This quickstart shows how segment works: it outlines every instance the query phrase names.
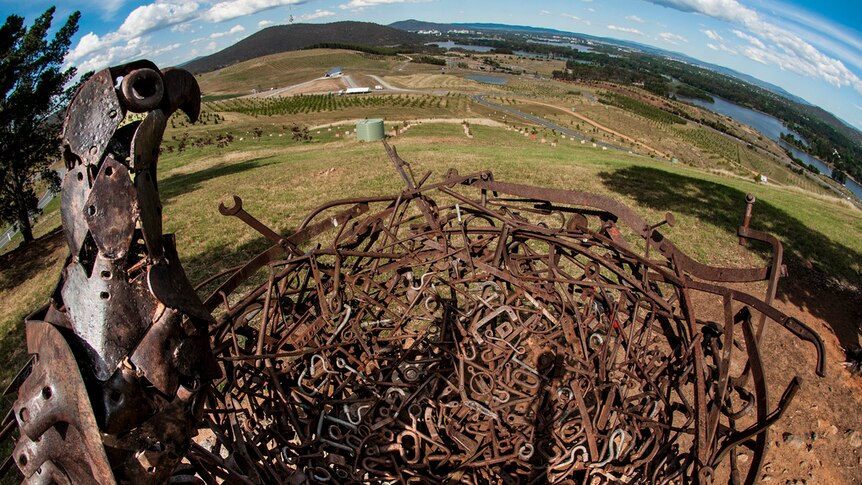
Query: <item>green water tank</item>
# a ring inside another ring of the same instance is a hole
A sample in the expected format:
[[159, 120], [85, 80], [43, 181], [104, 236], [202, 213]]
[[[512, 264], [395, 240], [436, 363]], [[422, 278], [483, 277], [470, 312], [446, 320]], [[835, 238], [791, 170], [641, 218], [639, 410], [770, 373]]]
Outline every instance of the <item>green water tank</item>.
[[385, 136], [384, 125], [384, 119], [365, 119], [357, 122], [356, 129], [356, 133], [358, 141], [365, 141], [367, 142], [383, 140]]

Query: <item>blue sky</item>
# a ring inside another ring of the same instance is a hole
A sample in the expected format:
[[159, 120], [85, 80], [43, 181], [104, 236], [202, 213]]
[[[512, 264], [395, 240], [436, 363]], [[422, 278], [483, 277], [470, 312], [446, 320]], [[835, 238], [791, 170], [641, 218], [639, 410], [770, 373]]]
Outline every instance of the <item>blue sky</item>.
[[32, 19], [50, 5], [58, 3], [58, 17], [64, 18], [75, 9], [82, 10], [81, 26], [68, 60], [84, 72], [144, 56], [161, 65], [177, 64], [221, 49], [266, 26], [286, 23], [291, 15], [296, 22], [369, 21], [385, 24], [411, 18], [439, 22], [492, 22], [539, 26], [635, 41], [694, 56], [699, 59], [726, 66], [775, 84], [822, 107], [862, 130], [862, 3], [857, 0], [832, 1], [720, 0], [541, 0], [533, 2], [503, 0], [81, 0], [15, 2], [0, 0], [0, 14], [16, 13]]

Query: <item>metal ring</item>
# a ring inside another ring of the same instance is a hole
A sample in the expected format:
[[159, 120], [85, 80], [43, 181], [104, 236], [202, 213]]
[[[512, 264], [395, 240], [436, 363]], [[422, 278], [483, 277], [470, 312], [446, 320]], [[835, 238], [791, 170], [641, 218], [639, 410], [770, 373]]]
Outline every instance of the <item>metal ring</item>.
[[147, 68], [141, 68], [133, 71], [123, 78], [121, 84], [121, 93], [127, 107], [130, 111], [137, 112], [146, 112], [154, 109], [161, 103], [164, 93], [164, 83], [161, 76], [157, 71]]

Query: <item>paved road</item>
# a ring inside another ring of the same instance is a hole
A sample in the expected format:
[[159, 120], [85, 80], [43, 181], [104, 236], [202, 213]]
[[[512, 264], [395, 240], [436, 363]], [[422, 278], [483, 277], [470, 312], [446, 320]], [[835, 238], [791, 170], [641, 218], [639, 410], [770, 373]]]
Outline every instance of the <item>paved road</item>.
[[[11, 242], [11, 241], [18, 232], [18, 230], [13, 226], [5, 231], [0, 237], [0, 249], [1, 249]], [[40, 210], [45, 208], [53, 199], [57, 195], [49, 190], [45, 192], [38, 202], [37, 206]], [[65, 168], [57, 169], [58, 174], [62, 180], [65, 175], [67, 170]]]
[[[503, 111], [561, 133], [581, 140], [590, 140], [583, 135], [551, 122], [511, 107], [491, 102], [485, 99], [488, 95], [479, 94], [472, 97], [474, 101], [484, 106]], [[631, 153], [629, 149], [603, 142], [595, 141], [596, 145], [605, 147], [627, 153]]]

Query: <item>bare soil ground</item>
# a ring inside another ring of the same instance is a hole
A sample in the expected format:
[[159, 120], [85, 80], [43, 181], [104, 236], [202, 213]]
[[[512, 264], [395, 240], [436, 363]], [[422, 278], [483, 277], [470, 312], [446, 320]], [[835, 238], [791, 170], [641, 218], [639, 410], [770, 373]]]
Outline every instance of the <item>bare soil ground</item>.
[[279, 93], [282, 96], [287, 96], [303, 94], [316, 94], [336, 92], [345, 88], [343, 81], [339, 79], [328, 78], [314, 81], [296, 86]]
[[770, 448], [761, 478], [762, 482], [791, 483], [795, 480], [812, 484], [862, 483], [862, 387], [862, 379], [852, 376], [843, 364], [845, 357], [842, 345], [857, 345], [862, 321], [862, 293], [857, 289], [832, 285], [815, 272], [804, 268], [791, 266], [791, 277], [782, 280], [776, 305], [780, 310], [806, 323], [819, 333], [826, 343], [827, 377], [820, 378], [813, 373], [814, 357], [809, 346], [802, 344], [786, 331], [776, 326], [769, 328], [763, 350], [769, 364], [768, 377], [770, 383], [771, 399], [776, 399], [783, 390], [782, 385], [796, 372], [803, 378], [803, 385], [788, 411], [770, 432]]

